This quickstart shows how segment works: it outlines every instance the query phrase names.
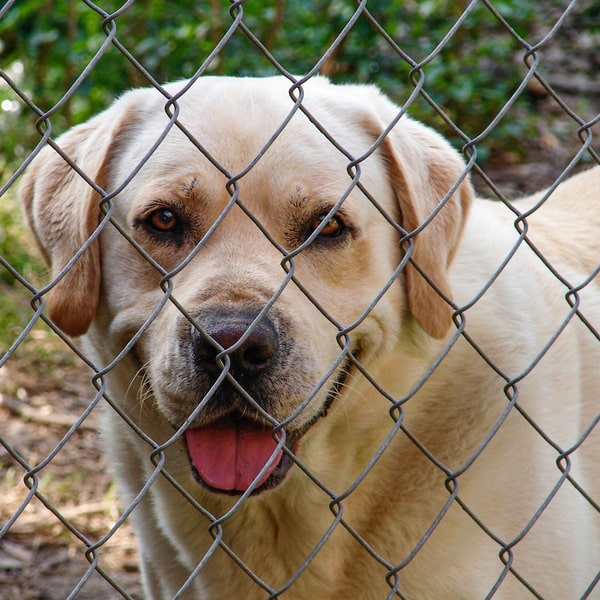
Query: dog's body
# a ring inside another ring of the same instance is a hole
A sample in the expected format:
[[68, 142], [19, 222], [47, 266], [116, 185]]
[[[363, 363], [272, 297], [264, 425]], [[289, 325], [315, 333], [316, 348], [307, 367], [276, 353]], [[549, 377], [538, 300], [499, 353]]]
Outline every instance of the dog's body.
[[[184, 598], [267, 598], [270, 593], [286, 599], [387, 598], [394, 586], [408, 599], [482, 599], [498, 585], [494, 598], [533, 598], [519, 576], [542, 598], [582, 598], [600, 568], [600, 515], [569, 480], [561, 483], [562, 469], [598, 503], [600, 497], [600, 426], [573, 449], [600, 411], [600, 342], [589, 328], [600, 328], [600, 290], [596, 279], [573, 296], [586, 325], [565, 300], [568, 289], [518, 236], [514, 214], [502, 203], [472, 199], [461, 161], [436, 133], [404, 117], [360, 167], [360, 181], [381, 212], [359, 188], [349, 189], [348, 163], [366, 152], [397, 114], [396, 108], [371, 87], [337, 87], [318, 79], [306, 83], [304, 107], [343, 149], [338, 151], [303, 114], [296, 114], [260, 159], [238, 180], [240, 202], [273, 238], [270, 242], [226, 190], [227, 177], [244, 171], [292, 108], [285, 79], [202, 78], [178, 102], [186, 134], [174, 128], [115, 200], [112, 218], [161, 268], [152, 267], [110, 223], [48, 297], [50, 315], [69, 335], [86, 334], [81, 343], [99, 366], [109, 366], [108, 397], [164, 451], [166, 472], [207, 512], [202, 512], [160, 473], [131, 515], [139, 542], [146, 598], [172, 598], [198, 566]], [[160, 93], [147, 90], [129, 93], [104, 114], [66, 134], [58, 143], [103, 190], [116, 191], [153, 145], [168, 121]], [[564, 182], [528, 220], [528, 239], [570, 286], [583, 284], [600, 262], [599, 167]], [[53, 152], [44, 152], [27, 176], [22, 191], [28, 218], [56, 276], [97, 226], [99, 196]], [[157, 471], [149, 457], [153, 449], [112, 409], [105, 411], [103, 432], [126, 506]], [[400, 232], [387, 218], [411, 233], [426, 221], [455, 183], [457, 189], [416, 238], [412, 257], [459, 310], [469, 342], [452, 326], [450, 306], [409, 261], [401, 270]], [[238, 441], [259, 422], [284, 425], [286, 451], [300, 463], [289, 468], [281, 434], [273, 434], [278, 443]], [[215, 366], [216, 352], [190, 321], [231, 352], [220, 364], [251, 394], [248, 400], [227, 380], [216, 392], [212, 386], [223, 371]], [[207, 441], [246, 454], [266, 467], [244, 467], [215, 455], [218, 468], [206, 463]], [[545, 195], [540, 194], [515, 204], [524, 213]], [[218, 169], [186, 138], [190, 134], [218, 163]], [[223, 548], [232, 551], [253, 573], [247, 574]], [[163, 292], [159, 283], [165, 272], [174, 289]], [[295, 256], [288, 255], [308, 240], [310, 244]], [[119, 356], [132, 339], [132, 352]]]

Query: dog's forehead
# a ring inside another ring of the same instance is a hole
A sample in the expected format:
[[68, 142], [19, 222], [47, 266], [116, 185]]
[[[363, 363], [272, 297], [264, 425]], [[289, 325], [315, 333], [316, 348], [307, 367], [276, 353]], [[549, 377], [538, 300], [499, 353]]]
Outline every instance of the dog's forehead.
[[300, 94], [302, 101], [300, 108], [290, 96], [291, 83], [284, 78], [247, 78], [207, 77], [200, 79], [189, 89], [177, 95], [177, 124], [171, 124], [165, 110], [166, 99], [157, 93], [152, 94], [152, 106], [147, 106], [142, 117], [132, 128], [131, 139], [135, 142], [129, 145], [130, 163], [140, 161], [145, 153], [160, 139], [164, 138], [153, 153], [153, 167], [168, 173], [185, 162], [195, 162], [202, 153], [219, 169], [234, 177], [255, 163], [269, 169], [318, 168], [325, 160], [332, 170], [345, 173], [350, 160], [367, 153], [378, 134], [362, 125], [370, 118], [369, 108], [362, 103], [356, 103], [343, 86], [334, 86], [317, 81]]
[[[302, 100], [311, 117], [318, 121], [317, 127], [302, 110], [297, 110], [289, 94], [290, 82], [282, 78], [246, 79], [208, 77], [200, 80], [177, 100], [179, 127], [175, 125], [166, 130], [169, 120], [164, 110], [165, 99], [154, 96], [155, 104], [135, 126], [122, 158], [116, 168], [120, 170], [116, 180], [125, 178], [130, 167], [140, 161], [156, 141], [162, 140], [128, 188], [141, 200], [152, 197], [152, 187], [187, 186], [194, 180], [198, 193], [207, 198], [228, 198], [227, 179], [243, 174], [237, 181], [242, 197], [251, 203], [253, 194], [272, 195], [271, 201], [300, 203], [304, 200], [337, 199], [346, 192], [353, 179], [347, 169], [352, 159], [368, 152], [377, 136], [360, 122], [368, 117], [367, 109], [349, 104], [343, 87], [320, 84], [307, 91]], [[375, 154], [360, 165], [360, 181], [368, 190], [381, 197], [386, 195], [386, 182], [382, 174], [382, 160]]]

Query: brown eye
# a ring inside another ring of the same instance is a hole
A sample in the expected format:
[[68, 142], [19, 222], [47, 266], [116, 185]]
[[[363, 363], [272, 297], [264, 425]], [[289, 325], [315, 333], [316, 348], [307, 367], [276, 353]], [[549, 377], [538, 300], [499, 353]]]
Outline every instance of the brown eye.
[[323, 221], [327, 221], [321, 231], [320, 230], [319, 236], [332, 238], [341, 235], [344, 230], [343, 222], [337, 216], [329, 217], [326, 215], [320, 215], [314, 218], [311, 223], [311, 232], [317, 229]]
[[179, 226], [179, 220], [176, 214], [171, 210], [167, 208], [162, 208], [152, 212], [146, 219], [146, 224], [155, 231], [161, 233], [171, 233], [176, 231]]

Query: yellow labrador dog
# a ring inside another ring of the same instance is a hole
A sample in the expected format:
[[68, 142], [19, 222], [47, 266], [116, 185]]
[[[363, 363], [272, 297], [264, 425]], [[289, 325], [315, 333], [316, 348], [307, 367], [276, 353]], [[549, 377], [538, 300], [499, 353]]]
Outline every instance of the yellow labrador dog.
[[145, 598], [235, 599], [464, 599], [599, 598], [600, 538], [600, 340], [600, 167], [514, 205], [474, 199], [463, 161], [439, 135], [407, 117], [372, 86], [335, 86], [321, 78], [313, 78], [294, 91], [286, 78], [247, 79], [203, 77], [199, 81], [128, 92], [104, 113], [61, 136], [55, 144], [77, 167], [75, 171], [54, 148], [43, 149], [26, 174], [20, 191], [28, 220], [56, 281], [46, 298], [49, 315], [68, 335], [78, 337], [108, 384], [103, 432], [122, 496], [139, 539]]

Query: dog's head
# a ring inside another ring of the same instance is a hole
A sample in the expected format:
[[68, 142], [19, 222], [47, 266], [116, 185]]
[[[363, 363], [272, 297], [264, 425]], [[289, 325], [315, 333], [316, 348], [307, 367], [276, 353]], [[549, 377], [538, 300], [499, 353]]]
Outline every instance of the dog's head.
[[[136, 90], [125, 95], [104, 113], [58, 138], [57, 147], [79, 168], [77, 173], [53, 148], [42, 150], [25, 176], [21, 190], [27, 218], [57, 281], [45, 297], [51, 319], [70, 336], [87, 335], [111, 357], [136, 336], [134, 355], [162, 419], [176, 429], [185, 425], [187, 446], [198, 480], [219, 492], [270, 488], [281, 481], [290, 463], [288, 455], [362, 367], [367, 369], [376, 356], [395, 347], [406, 324], [415, 323], [432, 338], [444, 338], [452, 324], [447, 269], [457, 246], [471, 194], [461, 159], [436, 133], [404, 116], [383, 139], [380, 135], [396, 117], [399, 110], [372, 86], [335, 86], [320, 78], [303, 85], [302, 110], [295, 110], [285, 78], [247, 79], [203, 77], [176, 100], [177, 123], [167, 114], [165, 97], [155, 90]], [[166, 88], [175, 95], [184, 83]]]

